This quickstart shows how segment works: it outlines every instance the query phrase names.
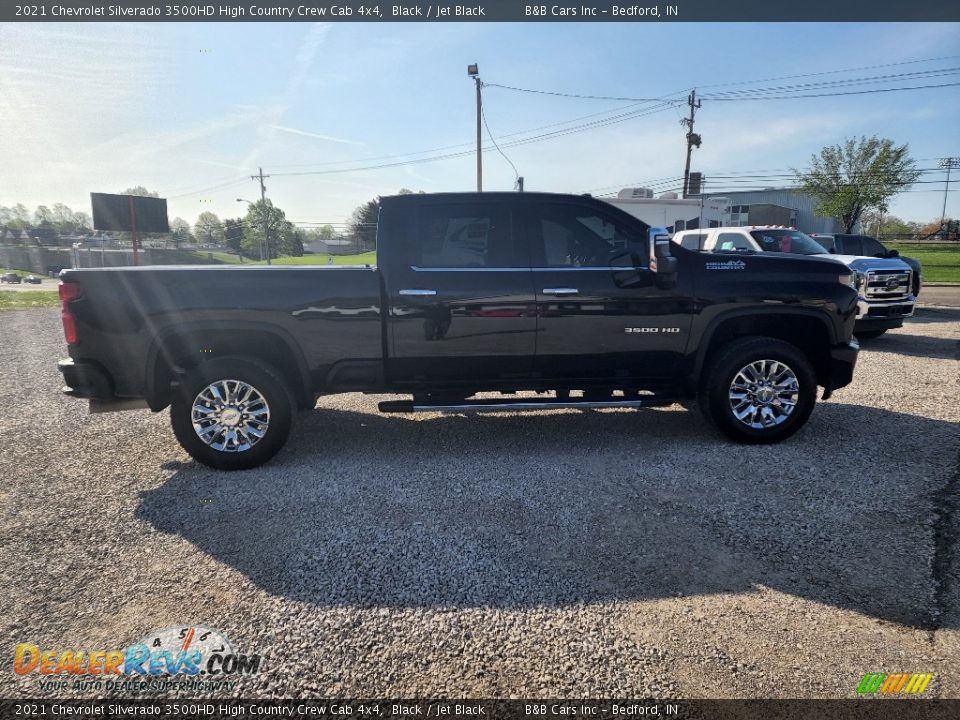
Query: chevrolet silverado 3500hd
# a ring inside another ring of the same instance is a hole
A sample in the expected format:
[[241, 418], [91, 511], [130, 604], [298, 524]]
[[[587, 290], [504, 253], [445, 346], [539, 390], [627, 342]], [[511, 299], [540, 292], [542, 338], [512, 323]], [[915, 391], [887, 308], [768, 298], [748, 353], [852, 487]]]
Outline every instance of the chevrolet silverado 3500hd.
[[[272, 458], [286, 442], [296, 411], [313, 408], [318, 395], [347, 392], [407, 394], [413, 399], [381, 402], [381, 412], [541, 409], [547, 407], [636, 407], [696, 402], [717, 427], [736, 442], [771, 443], [790, 436], [808, 420], [821, 385], [825, 396], [851, 382], [859, 346], [852, 337], [857, 300], [849, 269], [830, 259], [768, 253], [693, 252], [671, 243], [667, 234], [599, 200], [584, 196], [494, 192], [383, 197], [377, 233], [377, 266], [155, 267], [67, 270], [61, 274], [62, 317], [70, 358], [59, 363], [70, 396], [90, 399], [91, 411], [168, 407], [177, 441], [198, 461], [225, 470], [252, 468]], [[476, 393], [506, 393], [503, 397], [471, 399]]]

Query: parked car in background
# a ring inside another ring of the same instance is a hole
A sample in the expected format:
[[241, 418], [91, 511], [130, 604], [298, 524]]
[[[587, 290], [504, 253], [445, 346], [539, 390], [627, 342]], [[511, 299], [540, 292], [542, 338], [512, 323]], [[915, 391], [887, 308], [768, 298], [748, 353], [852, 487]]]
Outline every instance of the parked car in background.
[[913, 273], [912, 291], [915, 296], [919, 295], [922, 282], [921, 276], [922, 266], [919, 261], [911, 257], [901, 256], [897, 250], [890, 250], [873, 237], [864, 235], [813, 233], [809, 235], [832, 254], [867, 256], [881, 258], [898, 258], [910, 266]]
[[6, 273], [0, 276], [0, 283], [21, 284], [21, 278], [19, 274], [13, 273]]
[[681, 231], [674, 234], [672, 240], [683, 247], [704, 252], [727, 253], [783, 253], [832, 258], [845, 265], [853, 272], [853, 287], [858, 291], [858, 307], [854, 332], [859, 339], [877, 338], [889, 329], [901, 327], [905, 318], [913, 315], [915, 299], [912, 289], [914, 285], [910, 266], [897, 257], [876, 258], [829, 252], [811, 237], [793, 228], [771, 225], [753, 226], [727, 227]]
[[39, 276], [32, 274], [22, 278], [24, 282], [32, 284], [41, 284], [42, 278]]

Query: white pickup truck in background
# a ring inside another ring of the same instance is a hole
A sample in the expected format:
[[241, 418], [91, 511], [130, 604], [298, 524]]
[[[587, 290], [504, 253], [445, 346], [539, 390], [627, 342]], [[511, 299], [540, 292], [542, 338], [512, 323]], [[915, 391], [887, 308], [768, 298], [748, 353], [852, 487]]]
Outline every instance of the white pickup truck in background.
[[912, 291], [912, 269], [908, 264], [898, 258], [880, 258], [829, 253], [825, 248], [803, 232], [783, 226], [738, 226], [679, 231], [673, 235], [672, 241], [687, 249], [719, 253], [781, 252], [826, 257], [842, 263], [853, 271], [853, 283], [859, 295], [855, 335], [861, 339], [877, 338], [889, 329], [901, 327], [905, 318], [913, 316], [916, 298]]

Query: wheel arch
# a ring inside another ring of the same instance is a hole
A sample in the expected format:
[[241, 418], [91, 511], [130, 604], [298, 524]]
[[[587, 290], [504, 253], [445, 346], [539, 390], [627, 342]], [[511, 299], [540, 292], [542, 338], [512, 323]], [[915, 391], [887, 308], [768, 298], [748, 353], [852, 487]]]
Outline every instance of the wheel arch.
[[173, 383], [181, 373], [188, 371], [207, 360], [225, 356], [254, 358], [273, 366], [286, 380], [299, 408], [308, 407], [313, 399], [309, 370], [302, 352], [296, 342], [285, 330], [269, 324], [250, 322], [194, 322], [181, 324], [164, 329], [154, 338], [147, 356], [145, 397], [150, 408], [155, 411], [161, 410], [170, 404]]
[[692, 379], [696, 385], [709, 361], [723, 345], [738, 338], [752, 336], [770, 337], [790, 343], [807, 356], [813, 365], [819, 385], [826, 385], [829, 380], [830, 364], [830, 349], [834, 341], [830, 323], [823, 313], [815, 310], [772, 308], [768, 310], [760, 309], [733, 310], [714, 318], [704, 332], [694, 360]]

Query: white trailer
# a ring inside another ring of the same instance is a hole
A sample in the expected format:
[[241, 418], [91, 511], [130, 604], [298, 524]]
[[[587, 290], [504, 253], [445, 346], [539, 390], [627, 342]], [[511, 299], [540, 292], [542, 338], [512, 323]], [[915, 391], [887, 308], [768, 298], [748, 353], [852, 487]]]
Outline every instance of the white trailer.
[[602, 198], [607, 202], [638, 218], [650, 226], [666, 228], [672, 234], [681, 230], [728, 226], [730, 218], [730, 200], [725, 198], [679, 198], [676, 193], [665, 193], [655, 199], [651, 190], [644, 188], [629, 188], [619, 191], [617, 198]]

